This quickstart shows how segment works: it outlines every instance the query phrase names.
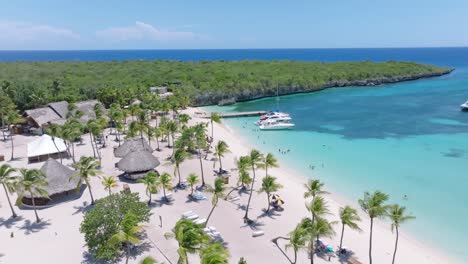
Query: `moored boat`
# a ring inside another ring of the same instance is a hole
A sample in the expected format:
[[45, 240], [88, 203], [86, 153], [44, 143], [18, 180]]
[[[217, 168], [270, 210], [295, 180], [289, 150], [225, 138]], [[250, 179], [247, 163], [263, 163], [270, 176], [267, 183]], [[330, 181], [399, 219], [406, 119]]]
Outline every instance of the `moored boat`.
[[468, 101], [467, 101], [461, 105], [460, 106], [462, 111], [468, 111]]

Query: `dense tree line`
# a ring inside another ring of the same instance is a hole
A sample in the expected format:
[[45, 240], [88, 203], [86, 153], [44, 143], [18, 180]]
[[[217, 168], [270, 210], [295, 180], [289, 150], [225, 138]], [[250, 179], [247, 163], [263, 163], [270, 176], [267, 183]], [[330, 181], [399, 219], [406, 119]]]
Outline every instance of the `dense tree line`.
[[408, 62], [400, 62], [392, 61], [377, 63], [368, 61], [328, 63], [314, 62], [280, 61], [257, 61], [253, 60], [237, 61], [204, 61], [196, 62], [158, 61], [88, 62], [30, 62], [0, 63], [0, 84], [2, 91], [8, 95], [21, 110], [37, 107], [53, 101], [66, 100], [72, 102], [88, 99], [98, 99], [102, 101], [108, 106], [112, 103], [124, 104], [129, 102], [116, 102], [114, 98], [138, 98], [147, 93], [148, 87], [156, 85], [167, 85], [172, 90], [187, 95], [193, 102], [197, 103], [196, 98], [213, 95], [236, 95], [254, 92], [276, 91], [276, 87], [302, 87], [308, 90], [312, 90], [334, 81], [352, 81], [376, 78], [414, 75], [439, 72], [449, 70], [444, 68]]

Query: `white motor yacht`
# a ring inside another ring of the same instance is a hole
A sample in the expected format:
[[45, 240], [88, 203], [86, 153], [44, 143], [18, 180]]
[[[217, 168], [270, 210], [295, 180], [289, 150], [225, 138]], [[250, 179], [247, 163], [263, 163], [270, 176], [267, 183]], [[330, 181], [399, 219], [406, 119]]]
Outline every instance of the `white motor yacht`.
[[259, 129], [264, 130], [280, 130], [291, 129], [296, 125], [286, 120], [263, 120], [259, 125]]
[[462, 111], [468, 111], [468, 101], [467, 101], [461, 105], [460, 106]]

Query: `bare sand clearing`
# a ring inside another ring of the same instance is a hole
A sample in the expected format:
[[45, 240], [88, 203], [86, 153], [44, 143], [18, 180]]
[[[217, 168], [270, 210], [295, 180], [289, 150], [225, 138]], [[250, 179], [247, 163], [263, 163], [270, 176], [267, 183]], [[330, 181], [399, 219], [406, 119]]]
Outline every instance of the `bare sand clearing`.
[[[244, 257], [248, 263], [290, 263], [288, 258], [294, 258], [291, 249], [283, 254], [285, 240], [279, 240], [278, 247], [270, 241], [277, 236], [286, 236], [304, 216], [308, 216], [303, 195], [306, 178], [286, 168], [286, 163], [280, 169], [270, 169], [269, 174], [276, 176], [284, 188], [278, 192], [285, 201], [285, 210], [280, 212], [275, 211], [270, 215], [265, 215], [264, 210], [268, 204], [266, 194], [254, 192], [249, 216], [257, 221], [254, 228], [243, 223], [244, 210], [247, 203], [248, 193], [232, 193], [241, 197], [233, 203], [221, 199], [208, 225], [216, 228], [221, 234], [231, 254], [231, 263], [237, 263], [240, 257]], [[48, 263], [52, 264], [75, 263], [94, 263], [87, 255], [83, 236], [78, 230], [83, 217], [83, 211], [89, 209], [90, 198], [86, 189], [77, 199], [60, 203], [48, 208], [39, 210], [39, 214], [43, 221], [36, 225], [33, 211], [16, 208], [19, 218], [11, 220], [10, 212], [3, 189], [1, 189], [0, 228], [0, 263], [12, 264], [21, 263]], [[211, 208], [211, 194], [205, 193], [207, 200], [195, 202], [188, 199], [189, 189], [181, 191], [173, 191], [173, 202], [169, 204], [154, 202], [151, 220], [146, 226], [145, 252], [130, 259], [130, 263], [137, 263], [143, 256], [152, 255], [160, 262], [177, 263], [177, 244], [175, 240], [165, 240], [164, 233], [169, 232], [182, 213], [190, 210], [195, 212], [202, 218], [206, 218]], [[396, 263], [425, 263], [429, 264], [458, 263], [452, 259], [405, 234], [401, 234]], [[395, 236], [391, 233], [389, 223], [379, 221], [374, 229], [374, 263], [390, 263], [392, 255]], [[223, 160], [223, 166], [229, 169], [234, 168], [234, 158], [248, 153], [251, 147], [246, 144], [226, 126], [215, 124], [215, 141], [222, 139], [228, 143], [231, 151]], [[363, 221], [360, 226], [364, 231], [360, 233], [346, 229], [344, 243], [362, 263], [367, 263], [369, 220], [362, 214]], [[27, 164], [27, 143], [36, 137], [17, 135], [15, 139], [16, 156], [21, 158], [8, 163], [17, 168], [25, 167], [38, 168], [44, 163]], [[114, 137], [109, 135], [108, 146], [102, 150], [103, 175], [118, 175], [122, 173], [114, 168], [114, 164], [119, 160], [113, 156], [112, 149], [117, 143], [110, 140]], [[153, 152], [161, 160], [161, 166], [156, 169], [173, 174], [174, 166], [166, 160], [173, 150], [165, 147], [167, 143], [161, 142], [162, 152]], [[346, 201], [337, 195], [331, 194], [326, 196], [331, 212], [329, 219], [337, 221], [338, 210]], [[200, 174], [199, 160], [194, 157], [181, 164], [181, 171], [183, 179], [191, 172]], [[85, 144], [76, 146], [77, 157], [84, 155], [93, 155], [88, 136], [83, 136]], [[107, 196], [99, 178], [94, 178], [92, 182], [92, 189], [96, 199]], [[214, 180], [212, 155], [204, 163], [206, 182], [212, 184]], [[148, 201], [143, 185], [138, 183], [129, 183], [131, 190], [140, 193], [141, 200]], [[339, 243], [340, 225], [336, 225], [337, 234], [334, 239], [322, 239], [336, 249]], [[0, 142], [0, 153], [9, 158], [10, 142]], [[316, 263], [346, 263], [335, 257], [328, 262], [326, 258], [316, 257]], [[299, 252], [297, 263], [310, 263], [305, 252]], [[252, 238], [255, 227], [266, 232], [263, 236]], [[255, 187], [258, 191], [264, 171], [259, 171]], [[234, 187], [238, 175], [234, 172], [229, 185]], [[190, 263], [199, 263], [199, 256], [190, 256]], [[188, 109], [187, 112], [193, 114], [197, 109]], [[195, 118], [191, 122], [207, 121]], [[67, 159], [63, 164], [71, 164], [71, 160]], [[114, 191], [122, 190], [122, 183]], [[152, 196], [157, 200], [162, 194]], [[152, 142], [153, 148], [157, 142]], [[356, 203], [350, 203], [357, 208]]]

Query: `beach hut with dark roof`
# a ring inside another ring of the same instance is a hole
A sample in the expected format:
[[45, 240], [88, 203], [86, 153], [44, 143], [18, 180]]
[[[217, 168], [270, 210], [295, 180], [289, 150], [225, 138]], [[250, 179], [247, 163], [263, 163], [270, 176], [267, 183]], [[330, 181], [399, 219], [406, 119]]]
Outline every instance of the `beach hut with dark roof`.
[[48, 106], [49, 107], [55, 111], [61, 118], [66, 118], [67, 115], [69, 111], [68, 109], [68, 105], [69, 105], [67, 101], [61, 101], [57, 102], [49, 103]]
[[146, 174], [150, 171], [154, 170], [160, 163], [158, 159], [149, 152], [144, 150], [142, 151], [134, 151], [129, 153], [116, 164], [117, 168], [125, 172], [124, 177], [134, 180], [141, 178], [144, 178]]
[[[48, 159], [43, 165], [40, 169], [46, 176], [46, 180], [49, 185], [42, 188], [49, 194], [50, 199], [45, 198], [38, 196], [34, 198], [36, 205], [45, 205], [51, 200], [57, 200], [64, 197], [69, 198], [73, 197], [76, 198], [77, 192], [75, 192], [79, 181], [78, 177], [70, 178], [76, 172], [68, 167], [59, 163], [59, 162], [54, 159]], [[27, 205], [32, 205], [31, 197], [28, 195], [24, 195], [22, 202]]]
[[146, 151], [151, 153], [154, 151], [153, 150], [149, 145], [148, 141], [145, 139], [143, 139], [136, 137], [132, 138], [130, 138], [126, 139], [124, 143], [121, 146], [114, 148], [114, 153], [115, 157], [121, 158], [124, 157], [131, 152], [140, 151]]

